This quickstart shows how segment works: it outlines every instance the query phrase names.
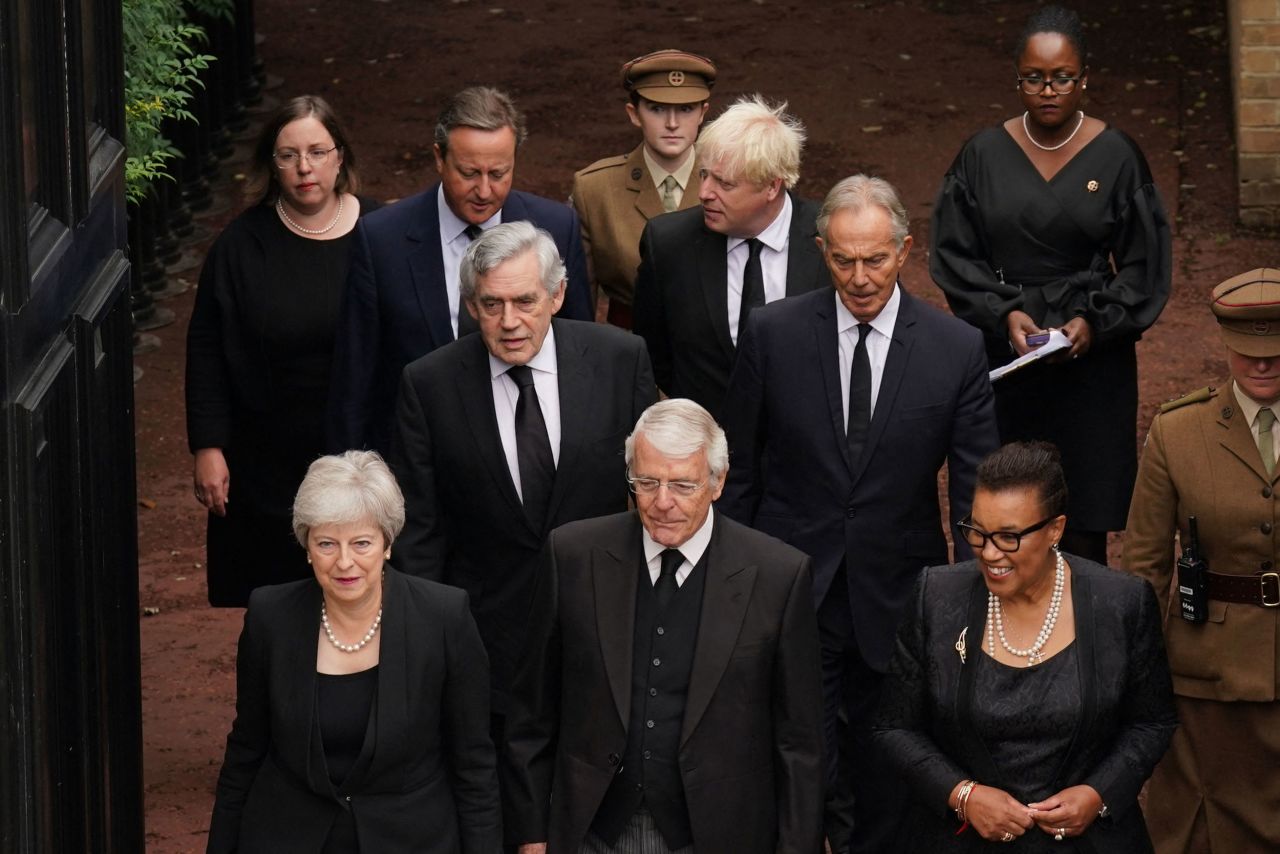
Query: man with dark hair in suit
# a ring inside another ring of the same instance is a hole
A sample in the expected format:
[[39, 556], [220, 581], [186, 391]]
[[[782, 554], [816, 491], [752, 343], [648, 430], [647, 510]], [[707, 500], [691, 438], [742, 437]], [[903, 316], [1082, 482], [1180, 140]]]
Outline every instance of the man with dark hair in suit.
[[480, 330], [412, 362], [403, 372], [392, 440], [391, 464], [406, 499], [406, 525], [396, 544], [397, 568], [465, 589], [490, 660], [495, 743], [499, 743], [511, 676], [524, 638], [536, 560], [549, 530], [565, 522], [620, 511], [628, 505], [622, 447], [629, 426], [657, 396], [643, 340], [607, 325], [552, 318], [565, 296], [565, 267], [550, 236], [526, 221], [495, 226], [468, 246], [461, 264], [461, 300]]
[[772, 106], [756, 95], [739, 100], [704, 128], [698, 142], [700, 206], [656, 217], [648, 222], [642, 234], [634, 298], [634, 331], [647, 340], [659, 388], [669, 396], [691, 398], [719, 417], [740, 334], [749, 313], [768, 302], [826, 286], [827, 278], [814, 241], [817, 205], [790, 194], [798, 178], [805, 131], [800, 121], [785, 113], [785, 104]]
[[817, 631], [811, 604], [808, 558], [801, 552], [710, 510], [723, 485], [729, 457], [723, 432], [706, 410], [689, 400], [671, 398], [647, 409], [626, 442], [626, 462], [637, 510], [565, 525], [552, 533], [540, 563], [528, 640], [512, 693], [504, 774], [506, 840], [521, 845], [521, 854], [590, 854], [726, 852], [737, 854], [815, 854], [821, 845], [822, 787], [821, 697]]
[[[963, 558], [969, 553], [954, 525], [968, 516], [978, 461], [999, 444], [982, 337], [970, 326], [908, 295], [897, 278], [911, 248], [907, 216], [894, 188], [881, 179], [858, 175], [840, 181], [827, 196], [817, 220], [820, 247], [834, 286], [754, 311], [729, 386], [724, 420], [734, 463], [718, 506], [726, 515], [780, 538], [813, 557], [814, 598], [822, 644], [829, 783], [827, 830], [833, 851], [881, 852], [895, 850], [892, 836], [905, 792], [871, 757], [869, 721], [892, 650], [895, 630], [920, 569], [949, 562], [938, 494], [938, 471], [947, 463], [953, 540]], [[842, 712], [848, 721], [842, 733], [837, 719]]]
[[434, 154], [440, 181], [436, 186], [362, 218], [354, 233], [345, 299], [336, 340], [327, 430], [330, 449], [369, 448], [387, 452], [397, 385], [404, 365], [476, 329], [459, 298], [459, 263], [469, 243], [487, 229], [504, 222], [529, 221], [550, 233], [568, 270], [568, 287], [560, 310], [563, 317], [591, 321], [593, 313], [578, 220], [571, 207], [512, 189], [517, 149], [526, 136], [524, 118], [504, 92], [483, 86], [464, 89], [448, 102], [434, 130]]

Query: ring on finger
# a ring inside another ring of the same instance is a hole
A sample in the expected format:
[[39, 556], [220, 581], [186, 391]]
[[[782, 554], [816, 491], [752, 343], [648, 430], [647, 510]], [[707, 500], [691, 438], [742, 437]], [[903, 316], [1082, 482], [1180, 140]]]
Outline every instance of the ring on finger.
[[1010, 842], [1014, 840], [1014, 835], [1010, 832], [1006, 831], [1002, 836], [1000, 841], [1005, 842]]
[[1054, 840], [1059, 842], [1063, 841], [1067, 833], [1066, 828], [1060, 827], [1055, 829]]

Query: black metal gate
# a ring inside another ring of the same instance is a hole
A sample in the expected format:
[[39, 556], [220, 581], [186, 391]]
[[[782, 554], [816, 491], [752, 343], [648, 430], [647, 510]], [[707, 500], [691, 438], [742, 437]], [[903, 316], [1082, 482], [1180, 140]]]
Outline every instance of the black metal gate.
[[131, 324], [123, 178], [123, 105], [119, 0], [0, 0], [0, 391], [0, 751], [0, 852], [143, 852], [143, 837]]

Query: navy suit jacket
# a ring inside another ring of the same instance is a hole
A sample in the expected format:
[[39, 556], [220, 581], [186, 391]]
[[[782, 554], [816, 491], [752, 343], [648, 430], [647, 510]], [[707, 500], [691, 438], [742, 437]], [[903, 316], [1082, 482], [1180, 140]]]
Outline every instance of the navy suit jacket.
[[[371, 448], [387, 454], [401, 370], [410, 362], [454, 340], [440, 243], [437, 186], [360, 219], [354, 231], [345, 298], [337, 335], [328, 411], [327, 444], [333, 453], [352, 448]], [[571, 207], [527, 193], [512, 190], [502, 209], [503, 222], [526, 220], [551, 233], [567, 269], [567, 292], [558, 316], [582, 320], [594, 320], [578, 217]]]
[[[910, 296], [899, 284], [901, 303], [862, 459], [849, 460], [838, 357], [835, 293], [829, 288], [776, 302], [752, 312], [729, 387], [723, 419], [731, 450], [730, 468], [719, 506], [724, 513], [801, 549], [813, 558], [815, 608], [823, 600], [841, 563], [847, 563], [850, 608], [860, 652], [868, 664], [881, 672], [887, 667], [897, 623], [921, 568], [949, 562], [936, 480], [943, 463], [947, 463], [952, 525], [969, 514], [978, 461], [999, 445], [983, 338], [976, 329]], [[969, 550], [952, 527], [959, 553], [967, 558]]]

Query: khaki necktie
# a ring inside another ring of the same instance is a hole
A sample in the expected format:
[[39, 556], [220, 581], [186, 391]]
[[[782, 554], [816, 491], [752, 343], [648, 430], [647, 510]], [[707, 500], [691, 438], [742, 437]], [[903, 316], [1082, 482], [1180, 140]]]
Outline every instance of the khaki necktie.
[[674, 176], [669, 175], [661, 182], [662, 200], [663, 207], [666, 212], [671, 212], [677, 209], [679, 202], [676, 195], [676, 191], [679, 185]]
[[1268, 407], [1262, 407], [1258, 413], [1258, 433], [1257, 442], [1262, 461], [1268, 475], [1274, 474], [1275, 464], [1275, 452], [1272, 428], [1276, 420], [1273, 410]]

